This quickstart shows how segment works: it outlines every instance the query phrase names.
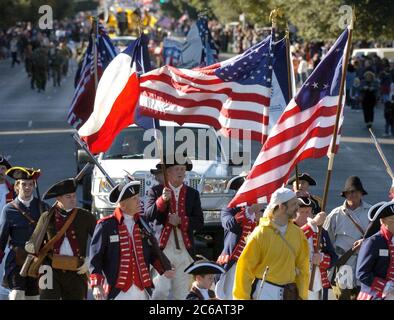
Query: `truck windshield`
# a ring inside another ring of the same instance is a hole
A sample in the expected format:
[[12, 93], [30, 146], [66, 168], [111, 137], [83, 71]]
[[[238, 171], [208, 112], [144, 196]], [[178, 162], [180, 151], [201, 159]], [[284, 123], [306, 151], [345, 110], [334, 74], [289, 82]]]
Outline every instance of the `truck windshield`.
[[[209, 128], [181, 127], [161, 127], [160, 130], [165, 152], [169, 153], [186, 153], [190, 159], [207, 160], [220, 161], [228, 158], [228, 153], [223, 151], [219, 140], [214, 130]], [[108, 151], [103, 155], [103, 159], [140, 159], [159, 158], [156, 141], [153, 130], [147, 130], [137, 127], [129, 127], [121, 132], [116, 138]]]

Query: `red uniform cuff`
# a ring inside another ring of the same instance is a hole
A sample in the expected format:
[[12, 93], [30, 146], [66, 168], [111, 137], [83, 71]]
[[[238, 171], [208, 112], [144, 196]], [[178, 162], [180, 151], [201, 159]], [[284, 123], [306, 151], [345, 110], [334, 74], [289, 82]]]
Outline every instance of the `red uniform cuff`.
[[330, 266], [331, 262], [331, 258], [330, 255], [326, 254], [324, 254], [323, 257], [322, 261], [320, 263], [319, 267], [324, 270], [327, 270]]
[[164, 199], [160, 196], [156, 201], [156, 205], [158, 210], [161, 212], [166, 212], [167, 206], [167, 202], [163, 200]]
[[248, 220], [246, 216], [245, 211], [241, 210], [243, 211], [238, 212], [234, 217], [237, 223], [241, 224], [242, 225], [248, 221], [246, 220]]
[[301, 229], [304, 233], [304, 234], [306, 237], [308, 239], [313, 236], [314, 232], [312, 228], [309, 224], [306, 224], [302, 226]]
[[372, 283], [371, 288], [371, 289], [375, 291], [381, 296], [381, 293], [382, 295], [384, 289], [387, 282], [387, 281], [381, 278], [377, 277], [375, 277]]
[[104, 277], [100, 274], [91, 274], [90, 277], [90, 285], [91, 287], [98, 286], [103, 286], [104, 284]]

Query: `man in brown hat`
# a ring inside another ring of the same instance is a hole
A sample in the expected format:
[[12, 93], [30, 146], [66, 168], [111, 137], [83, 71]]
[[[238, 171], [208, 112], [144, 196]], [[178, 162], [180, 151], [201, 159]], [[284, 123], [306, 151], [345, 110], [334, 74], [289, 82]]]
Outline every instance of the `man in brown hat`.
[[344, 189], [342, 191], [341, 196], [345, 198], [343, 205], [333, 209], [327, 218], [323, 226], [328, 232], [331, 241], [335, 249], [336, 254], [340, 257], [349, 250], [353, 248], [354, 254], [347, 260], [346, 264], [342, 265], [337, 272], [336, 282], [337, 286], [333, 288], [335, 294], [339, 300], [355, 300], [360, 289], [360, 284], [355, 278], [355, 272], [358, 250], [363, 240], [362, 239], [369, 223], [368, 216], [368, 211], [371, 206], [367, 203], [363, 201], [362, 197], [367, 194], [362, 185], [360, 178], [356, 176], [350, 176], [346, 181]]
[[[51, 186], [48, 191], [44, 194], [43, 199], [46, 200], [56, 198], [56, 203], [52, 208], [42, 214], [36, 228], [41, 229], [41, 225], [48, 221], [46, 229], [47, 243], [56, 237], [59, 238], [48, 252], [48, 256], [44, 261], [44, 265], [51, 266], [53, 276], [51, 288], [40, 288], [40, 299], [45, 300], [82, 300], [86, 298], [87, 288], [87, 281], [88, 261], [86, 251], [89, 237], [92, 237], [96, 224], [96, 218], [88, 211], [81, 208], [77, 208], [77, 199], [76, 195], [77, 183], [72, 177], [58, 182]], [[60, 232], [69, 219], [71, 224], [62, 232]], [[29, 243], [36, 243], [34, 239], [30, 239]], [[36, 231], [32, 236], [36, 236]]]
[[24, 249], [25, 244], [30, 238], [42, 211], [45, 211], [46, 205], [41, 203], [39, 199], [34, 197], [33, 193], [36, 186], [37, 180], [40, 175], [40, 170], [22, 167], [13, 167], [6, 171], [7, 175], [15, 180], [15, 188], [18, 195], [16, 199], [12, 201], [5, 206], [1, 215], [0, 224], [0, 262], [3, 260], [5, 247], [8, 245], [10, 250], [5, 263], [5, 272], [3, 284], [11, 290], [9, 297], [10, 300], [29, 300], [38, 299], [38, 283], [37, 279], [29, 277], [22, 277], [19, 273], [27, 255]]
[[[199, 193], [198, 191], [184, 184], [186, 172], [192, 170], [192, 164], [190, 160], [182, 156], [168, 155], [164, 164], [167, 170], [169, 186], [165, 187], [163, 184], [155, 186], [149, 190], [146, 201], [146, 215], [149, 221], [154, 222], [162, 228], [159, 240], [160, 247], [171, 262], [175, 269], [175, 275], [173, 279], [160, 276], [154, 280], [155, 288], [152, 299], [168, 299], [170, 291], [173, 299], [182, 300], [186, 298], [192, 280], [190, 275], [184, 272], [185, 268], [189, 266], [193, 261], [194, 251], [194, 245], [193, 232], [201, 230], [204, 223]], [[178, 161], [177, 157], [183, 158], [182, 161]], [[160, 163], [157, 168], [161, 167]]]

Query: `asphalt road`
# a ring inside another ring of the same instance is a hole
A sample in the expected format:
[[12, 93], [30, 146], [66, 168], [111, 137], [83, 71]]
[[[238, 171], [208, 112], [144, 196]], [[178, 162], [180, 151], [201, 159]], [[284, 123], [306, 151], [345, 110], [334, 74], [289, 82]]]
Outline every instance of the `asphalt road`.
[[[73, 78], [75, 70], [75, 64], [71, 64], [69, 76], [64, 79], [60, 88], [53, 88], [51, 81], [47, 85], [47, 89], [43, 94], [30, 89], [30, 82], [22, 65], [11, 68], [10, 60], [0, 61], [0, 154], [8, 156], [11, 164], [39, 168], [43, 171], [39, 181], [41, 193], [47, 189], [53, 182], [76, 175], [75, 148], [74, 141], [71, 137], [72, 130], [66, 122], [66, 116], [73, 93]], [[364, 125], [362, 112], [346, 108], [343, 132], [339, 153], [335, 159], [334, 168], [328, 200], [327, 210], [330, 210], [343, 202], [339, 194], [347, 177], [351, 175], [358, 175], [361, 179], [368, 194], [365, 198], [366, 202], [373, 203], [387, 199], [387, 193], [391, 182]], [[322, 195], [327, 165], [327, 157], [315, 160], [308, 160], [300, 163], [300, 170], [308, 172], [317, 180], [318, 186], [311, 191], [315, 194]], [[389, 163], [394, 167], [394, 138], [380, 140]], [[383, 135], [384, 122], [382, 106], [376, 108], [374, 128], [375, 134], [379, 137]]]

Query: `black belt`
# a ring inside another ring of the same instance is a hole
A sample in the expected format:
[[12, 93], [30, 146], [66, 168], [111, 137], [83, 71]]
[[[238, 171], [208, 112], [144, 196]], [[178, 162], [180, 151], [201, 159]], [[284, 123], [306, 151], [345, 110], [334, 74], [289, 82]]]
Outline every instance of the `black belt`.
[[[286, 285], [282, 285], [276, 284], [272, 282], [265, 280], [265, 282], [278, 287], [284, 288], [285, 286]], [[259, 281], [262, 281], [262, 279], [260, 278], [255, 278]]]

